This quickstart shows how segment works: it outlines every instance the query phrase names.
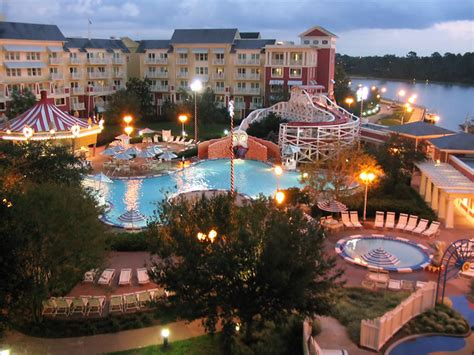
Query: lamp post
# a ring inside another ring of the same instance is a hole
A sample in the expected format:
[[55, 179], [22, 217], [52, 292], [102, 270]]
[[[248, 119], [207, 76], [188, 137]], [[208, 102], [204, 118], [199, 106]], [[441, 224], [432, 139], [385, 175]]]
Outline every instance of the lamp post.
[[368, 196], [368, 186], [375, 178], [375, 174], [370, 172], [362, 172], [360, 175], [361, 180], [364, 181], [365, 185], [365, 195], [364, 204], [363, 217], [363, 221], [367, 220], [366, 219], [367, 200]]
[[407, 103], [404, 106], [403, 113], [401, 117], [401, 123], [403, 126], [404, 122], [404, 117], [406, 113], [410, 113], [414, 110], [413, 109], [410, 105], [411, 104]]
[[179, 114], [178, 120], [181, 122], [182, 126], [182, 136], [184, 137], [186, 136], [185, 127], [185, 123], [186, 123], [188, 119], [187, 115], [183, 114], [181, 114], [180, 116]]
[[203, 84], [202, 86], [202, 82], [198, 79], [197, 79], [192, 82], [190, 86], [192, 91], [194, 92], [194, 117], [195, 131], [194, 138], [197, 143], [198, 140], [198, 131], [197, 112], [197, 92], [202, 90]]
[[406, 93], [406, 91], [402, 89], [403, 90], [399, 90], [397, 94], [399, 98], [399, 102], [401, 102], [402, 97], [404, 97]]
[[285, 195], [283, 191], [278, 191], [278, 189], [275, 195], [275, 200], [279, 206], [280, 205], [281, 205], [285, 199]]
[[277, 185], [277, 192], [279, 189], [279, 177], [282, 175], [283, 171], [282, 167], [278, 165], [276, 165], [274, 169], [275, 174], [277, 178], [276, 177]]
[[170, 332], [168, 328], [165, 328], [161, 330], [161, 335], [163, 338], [163, 348], [168, 348], [169, 344], [169, 338]]
[[134, 130], [135, 129], [131, 126], [126, 126], [124, 129], [125, 133], [130, 137], [130, 135]]
[[354, 101], [355, 100], [351, 97], [349, 97], [345, 99], [345, 102], [348, 106], [350, 110], [350, 108], [351, 106]]
[[359, 101], [361, 102], [360, 111], [360, 117], [362, 117], [363, 107], [363, 103], [368, 97], [368, 87], [362, 87], [358, 89], [356, 93], [357, 97], [357, 101]]

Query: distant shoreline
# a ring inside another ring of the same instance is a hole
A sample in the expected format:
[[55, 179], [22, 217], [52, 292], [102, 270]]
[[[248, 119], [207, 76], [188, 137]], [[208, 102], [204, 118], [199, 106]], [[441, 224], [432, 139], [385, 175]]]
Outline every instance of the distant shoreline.
[[[374, 77], [370, 76], [352, 75], [348, 74], [348, 76], [352, 79], [361, 79], [376, 80], [395, 81], [409, 83], [413, 83], [413, 80], [405, 79], [392, 78]], [[474, 87], [474, 84], [456, 82], [434, 81], [430, 81], [427, 83], [431, 84], [431, 83], [435, 84], [448, 85], [457, 85], [470, 87]], [[415, 83], [425, 83], [425, 81], [421, 80], [415, 80]]]

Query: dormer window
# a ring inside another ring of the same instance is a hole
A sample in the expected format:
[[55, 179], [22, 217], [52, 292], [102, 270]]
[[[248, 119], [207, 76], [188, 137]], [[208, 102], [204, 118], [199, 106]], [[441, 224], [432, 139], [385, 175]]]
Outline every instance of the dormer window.
[[328, 41], [327, 40], [323, 40], [322, 43], [323, 44], [328, 44]]
[[304, 44], [310, 44], [310, 41], [308, 40], [304, 40]]
[[313, 44], [317, 45], [318, 43], [319, 45], [319, 40], [313, 40]]

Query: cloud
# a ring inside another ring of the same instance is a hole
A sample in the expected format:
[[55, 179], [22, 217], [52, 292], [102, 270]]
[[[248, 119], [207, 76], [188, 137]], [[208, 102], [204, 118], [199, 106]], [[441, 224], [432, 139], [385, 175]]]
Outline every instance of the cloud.
[[124, 4], [123, 4], [121, 8], [121, 11], [124, 17], [130, 16], [131, 17], [137, 17], [140, 13], [140, 11], [137, 5], [133, 3], [128, 2]]

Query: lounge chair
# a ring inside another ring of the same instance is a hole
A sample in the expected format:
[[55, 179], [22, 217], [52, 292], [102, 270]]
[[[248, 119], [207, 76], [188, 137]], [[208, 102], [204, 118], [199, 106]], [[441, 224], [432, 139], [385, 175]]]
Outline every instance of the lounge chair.
[[125, 269], [121, 269], [118, 285], [129, 285], [131, 281], [132, 273], [132, 269], [128, 268], [123, 268]]
[[188, 141], [183, 144], [185, 145], [189, 145], [193, 144], [194, 140], [195, 139], [189, 139]]
[[42, 315], [50, 315], [55, 316], [56, 314], [56, 308], [55, 298], [50, 298], [47, 300], [42, 301], [43, 310], [42, 311]]
[[401, 280], [402, 290], [413, 291], [415, 288], [415, 282], [410, 280]]
[[377, 211], [376, 213], [374, 227], [377, 228], [383, 228], [384, 226], [384, 217], [385, 213], [380, 211]]
[[370, 280], [365, 279], [363, 280], [362, 280], [361, 284], [363, 288], [370, 289], [372, 290], [375, 289], [375, 282]]
[[424, 236], [431, 237], [429, 238], [433, 237], [439, 233], [440, 222], [434, 221], [430, 224], [429, 228], [422, 232], [422, 235]]
[[88, 283], [93, 283], [97, 274], [98, 270], [99, 269], [93, 269], [88, 271], [84, 274], [83, 281], [83, 282]]
[[395, 226], [395, 213], [393, 212], [387, 212], [387, 215], [384, 228], [389, 228], [393, 229]]
[[70, 312], [70, 308], [72, 301], [72, 299], [68, 298], [60, 297], [62, 298], [57, 298], [55, 299], [56, 307], [56, 311], [55, 315], [62, 315], [69, 316]]
[[114, 277], [115, 273], [115, 269], [105, 269], [102, 273], [97, 283], [101, 285], [110, 285], [112, 280]]
[[87, 298], [77, 297], [72, 300], [72, 302], [70, 308], [70, 314], [78, 314], [85, 315], [88, 303], [88, 302]]
[[122, 295], [115, 295], [110, 297], [109, 310], [110, 313], [115, 312], [122, 312], [124, 311], [123, 304], [123, 299]]
[[400, 291], [402, 289], [402, 285], [400, 280], [390, 279], [388, 285], [388, 289], [391, 290], [396, 291]]
[[413, 231], [413, 233], [417, 234], [421, 234], [426, 230], [427, 230], [428, 223], [429, 223], [427, 219], [421, 219], [417, 226]]
[[136, 295], [138, 302], [139, 307], [141, 308], [146, 306], [150, 303], [152, 299], [151, 294], [147, 291], [143, 291], [141, 292], [137, 292]]
[[408, 219], [408, 214], [401, 213], [399, 217], [398, 222], [395, 228], [396, 229], [402, 230], [406, 227]]
[[87, 315], [91, 314], [97, 314], [101, 316], [102, 315], [106, 299], [106, 297], [104, 296], [97, 296], [95, 297], [88, 297], [88, 300]]
[[355, 226], [351, 223], [350, 219], [349, 214], [348, 212], [342, 212], [341, 214], [341, 218], [343, 223], [346, 228], [352, 228]]
[[424, 287], [427, 283], [427, 282], [420, 281], [416, 281], [415, 287], [417, 290]]
[[418, 216], [412, 215], [410, 215], [408, 222], [406, 226], [403, 230], [408, 232], [412, 232], [416, 227], [417, 226]]
[[165, 289], [161, 288], [155, 288], [157, 289], [152, 289], [148, 290], [152, 299], [152, 300], [156, 300], [156, 301], [167, 296], [166, 293]]
[[137, 270], [137, 274], [138, 282], [140, 285], [149, 283], [150, 281], [148, 273], [146, 268], [140, 268], [138, 269]]
[[358, 228], [362, 228], [363, 227], [361, 223], [359, 222], [358, 217], [358, 212], [356, 211], [350, 211], [350, 220], [354, 227]]
[[132, 310], [133, 309], [138, 310], [139, 308], [137, 295], [135, 293], [131, 293], [129, 294], [125, 294], [123, 295], [124, 303], [124, 311]]

